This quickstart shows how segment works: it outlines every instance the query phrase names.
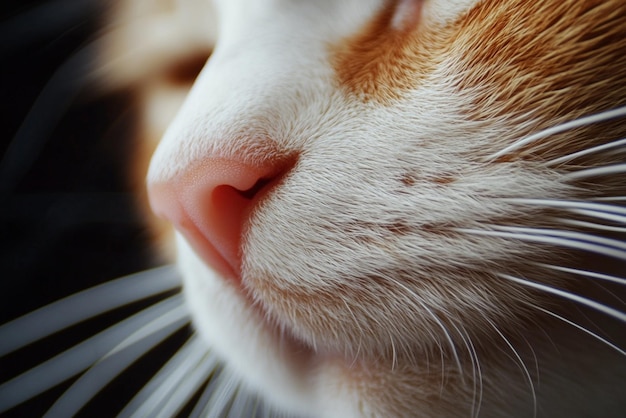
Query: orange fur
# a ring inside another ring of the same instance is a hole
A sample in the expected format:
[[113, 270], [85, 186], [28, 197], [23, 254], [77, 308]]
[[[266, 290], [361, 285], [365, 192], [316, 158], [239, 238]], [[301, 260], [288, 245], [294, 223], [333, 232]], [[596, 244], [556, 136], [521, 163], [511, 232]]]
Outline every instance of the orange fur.
[[350, 92], [366, 101], [370, 100], [383, 103], [399, 98], [403, 90], [415, 88], [420, 79], [435, 67], [437, 54], [445, 45], [435, 32], [441, 28], [426, 27], [416, 15], [414, 25], [397, 29], [390, 29], [391, 23], [398, 0], [393, 0], [367, 25], [356, 35], [331, 48], [333, 66], [340, 84]]

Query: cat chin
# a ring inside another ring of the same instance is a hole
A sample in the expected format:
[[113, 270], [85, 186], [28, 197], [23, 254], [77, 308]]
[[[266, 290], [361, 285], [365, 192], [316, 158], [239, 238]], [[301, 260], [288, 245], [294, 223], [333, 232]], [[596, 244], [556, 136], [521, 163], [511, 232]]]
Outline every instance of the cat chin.
[[357, 394], [345, 383], [349, 376], [340, 356], [319, 355], [310, 348], [280, 333], [266, 321], [261, 310], [255, 306], [234, 281], [226, 280], [205, 264], [184, 239], [178, 233], [176, 237], [178, 252], [179, 267], [183, 276], [184, 292], [195, 328], [213, 351], [240, 377], [244, 385], [259, 393], [273, 404], [289, 412], [306, 416], [314, 411], [325, 416], [349, 417], [355, 415], [352, 405], [357, 401]]

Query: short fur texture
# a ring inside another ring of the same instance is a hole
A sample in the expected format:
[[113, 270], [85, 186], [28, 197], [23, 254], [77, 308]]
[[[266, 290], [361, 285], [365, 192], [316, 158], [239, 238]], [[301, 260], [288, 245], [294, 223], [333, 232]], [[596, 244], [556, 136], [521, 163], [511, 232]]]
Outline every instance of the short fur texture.
[[[576, 295], [617, 306], [607, 291], [624, 298], [624, 284], [603, 291], [598, 274], [623, 280], [626, 252], [624, 245], [625, 147], [617, 142], [626, 137], [625, 113], [568, 129], [567, 123], [626, 106], [626, 3], [618, 0], [531, 1], [527, 0], [374, 0], [318, 1], [189, 0], [163, 5], [158, 13], [122, 2], [114, 17], [147, 14], [130, 22], [137, 33], [117, 31], [105, 45], [123, 49], [103, 53], [111, 86], [134, 85], [145, 105], [145, 138], [159, 137], [180, 99], [185, 101], [166, 131], [149, 165], [148, 180], [153, 206], [177, 226], [176, 254], [196, 329], [241, 379], [279, 409], [304, 416], [457, 417], [529, 417], [622, 416], [625, 409], [624, 313], [596, 314], [590, 303], [574, 300]], [[256, 182], [243, 186], [227, 176], [216, 180], [205, 173], [224, 164], [236, 165], [266, 181], [242, 200], [238, 197]], [[138, 45], [148, 57], [153, 37], [138, 29], [153, 27], [162, 37], [154, 65], [134, 65], [131, 45]], [[190, 63], [202, 62], [211, 55], [191, 89], [171, 76]], [[205, 232], [205, 216], [236, 225], [227, 232]], [[181, 208], [174, 216], [163, 200], [175, 201]], [[221, 186], [231, 187], [223, 197], [212, 197]], [[577, 327], [613, 342], [618, 350]], [[107, 60], [129, 54], [131, 60]]]

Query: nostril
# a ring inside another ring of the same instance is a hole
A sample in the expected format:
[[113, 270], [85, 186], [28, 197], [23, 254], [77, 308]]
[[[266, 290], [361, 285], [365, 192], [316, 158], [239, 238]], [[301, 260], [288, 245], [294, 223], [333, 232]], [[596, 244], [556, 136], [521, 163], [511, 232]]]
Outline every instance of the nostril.
[[240, 195], [246, 199], [251, 200], [263, 189], [271, 182], [271, 178], [261, 178], [250, 188], [247, 190], [237, 190]]
[[239, 281], [241, 258], [240, 249], [244, 225], [260, 199], [268, 193], [284, 175], [292, 164], [269, 163], [259, 166], [253, 166], [229, 159], [213, 158], [204, 161], [196, 167], [188, 169], [168, 181], [148, 181], [148, 189], [151, 206], [154, 212], [172, 222], [178, 231], [183, 234], [197, 254], [212, 267], [224, 276]]

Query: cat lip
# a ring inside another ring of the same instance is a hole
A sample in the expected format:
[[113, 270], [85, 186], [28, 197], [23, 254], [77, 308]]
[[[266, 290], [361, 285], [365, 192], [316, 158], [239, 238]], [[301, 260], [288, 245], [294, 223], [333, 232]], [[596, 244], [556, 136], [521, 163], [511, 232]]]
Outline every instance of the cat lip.
[[202, 260], [210, 267], [223, 277], [228, 279], [239, 285], [241, 284], [241, 275], [238, 267], [229, 262], [225, 256], [219, 252], [217, 248], [203, 235], [195, 224], [187, 222], [182, 222], [176, 226], [176, 229], [183, 234], [193, 249]]

